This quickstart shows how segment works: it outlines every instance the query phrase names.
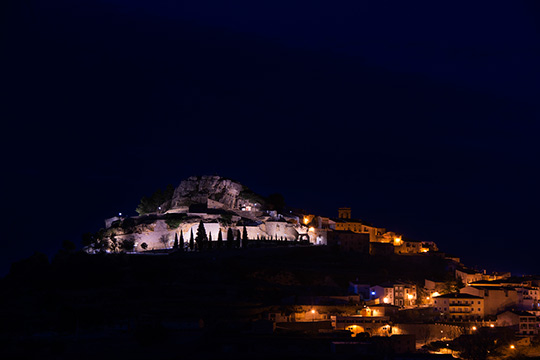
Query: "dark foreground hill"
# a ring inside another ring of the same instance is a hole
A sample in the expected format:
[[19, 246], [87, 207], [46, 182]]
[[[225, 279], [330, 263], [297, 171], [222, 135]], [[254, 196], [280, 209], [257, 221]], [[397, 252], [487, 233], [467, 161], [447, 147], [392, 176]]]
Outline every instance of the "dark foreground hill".
[[[201, 344], [235, 334], [244, 334], [246, 324], [262, 318], [266, 310], [281, 304], [283, 298], [306, 295], [345, 295], [350, 280], [373, 284], [388, 280], [409, 280], [421, 284], [426, 276], [443, 280], [446, 275], [446, 265], [443, 259], [433, 256], [401, 256], [379, 257], [340, 252], [324, 247], [293, 247], [286, 248], [229, 250], [204, 253], [177, 253], [146, 255], [90, 255], [80, 252], [60, 252], [51, 263], [38, 254], [14, 264], [10, 273], [2, 282], [0, 331], [4, 342], [3, 347], [9, 354], [38, 355], [42, 357], [71, 354], [92, 343], [123, 344], [129, 349], [122, 353], [122, 345], [111, 353], [131, 354], [135, 347], [163, 349], [178, 343], [177, 332], [183, 331], [184, 351], [199, 351]], [[162, 357], [153, 353], [155, 358], [173, 358], [164, 353]], [[102, 355], [92, 346], [93, 350], [87, 354]], [[200, 330], [191, 329], [199, 323], [204, 325]]]

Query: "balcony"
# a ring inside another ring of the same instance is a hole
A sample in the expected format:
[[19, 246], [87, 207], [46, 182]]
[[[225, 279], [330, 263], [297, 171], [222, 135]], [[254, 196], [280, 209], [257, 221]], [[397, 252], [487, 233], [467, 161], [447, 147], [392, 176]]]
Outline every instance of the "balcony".
[[450, 306], [449, 309], [449, 313], [455, 315], [463, 314], [466, 315], [470, 314], [474, 311], [473, 310], [472, 306], [462, 305], [458, 305], [460, 306]]

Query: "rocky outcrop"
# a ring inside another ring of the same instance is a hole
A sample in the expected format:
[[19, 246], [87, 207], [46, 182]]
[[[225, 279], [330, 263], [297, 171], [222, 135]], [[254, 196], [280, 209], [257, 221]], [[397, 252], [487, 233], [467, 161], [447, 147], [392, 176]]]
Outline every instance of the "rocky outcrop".
[[216, 201], [231, 209], [238, 208], [242, 198], [240, 195], [246, 189], [243, 185], [235, 181], [218, 176], [193, 176], [183, 180], [175, 190], [169, 207], [172, 209], [199, 203], [207, 203], [208, 199]]

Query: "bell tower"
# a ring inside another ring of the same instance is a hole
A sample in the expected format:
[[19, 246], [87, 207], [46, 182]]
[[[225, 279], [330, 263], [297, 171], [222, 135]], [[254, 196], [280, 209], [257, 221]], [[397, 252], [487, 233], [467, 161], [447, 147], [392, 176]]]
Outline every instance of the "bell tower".
[[341, 219], [351, 219], [351, 208], [349, 207], [342, 207], [338, 209], [338, 217]]

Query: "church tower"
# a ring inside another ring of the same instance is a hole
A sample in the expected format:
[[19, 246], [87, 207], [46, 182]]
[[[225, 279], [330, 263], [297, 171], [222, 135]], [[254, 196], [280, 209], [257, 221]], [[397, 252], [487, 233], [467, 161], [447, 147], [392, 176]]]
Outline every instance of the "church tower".
[[338, 209], [338, 217], [341, 219], [351, 219], [351, 208], [349, 207], [342, 207]]

